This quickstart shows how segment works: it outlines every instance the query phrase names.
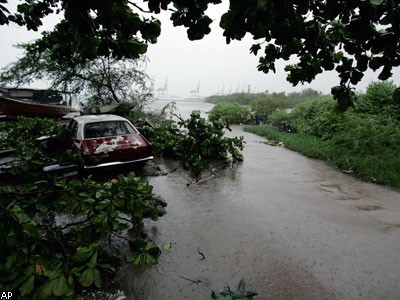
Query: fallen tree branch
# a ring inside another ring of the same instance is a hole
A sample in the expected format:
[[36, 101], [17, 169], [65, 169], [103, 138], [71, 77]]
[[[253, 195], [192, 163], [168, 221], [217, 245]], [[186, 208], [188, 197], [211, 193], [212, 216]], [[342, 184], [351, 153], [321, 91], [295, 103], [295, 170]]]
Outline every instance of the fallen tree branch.
[[205, 255], [201, 252], [200, 253], [200, 249], [198, 245], [197, 250], [198, 254], [202, 256], [202, 260], [205, 260], [206, 259]]
[[192, 280], [192, 279], [181, 276], [179, 277], [181, 278], [196, 284], [202, 283], [202, 281], [198, 279], [196, 280]]

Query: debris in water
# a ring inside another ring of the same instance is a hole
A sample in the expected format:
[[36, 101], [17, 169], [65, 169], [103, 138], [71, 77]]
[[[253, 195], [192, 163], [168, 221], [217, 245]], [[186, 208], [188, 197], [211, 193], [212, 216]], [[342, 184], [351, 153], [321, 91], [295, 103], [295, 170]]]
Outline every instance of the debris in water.
[[198, 245], [197, 250], [198, 254], [202, 256], [202, 260], [205, 260], [206, 259], [205, 255], [201, 252], [200, 253], [200, 249]]

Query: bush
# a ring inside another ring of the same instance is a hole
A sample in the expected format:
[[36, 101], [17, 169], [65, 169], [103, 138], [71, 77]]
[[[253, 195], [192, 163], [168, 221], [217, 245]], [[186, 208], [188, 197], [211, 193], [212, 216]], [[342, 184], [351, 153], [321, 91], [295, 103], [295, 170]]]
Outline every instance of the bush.
[[29, 118], [21, 116], [17, 118], [16, 122], [7, 122], [0, 124], [0, 133], [2, 133], [0, 137], [0, 149], [10, 148], [14, 148], [19, 149], [22, 144], [30, 143], [34, 141], [36, 137], [43, 135], [47, 135], [56, 129], [57, 125], [54, 121], [49, 119], [33, 118]]
[[223, 95], [216, 95], [210, 96], [205, 99], [205, 102], [216, 104], [221, 103], [235, 103], [243, 105], [247, 105], [256, 99], [263, 96], [263, 94], [245, 93], [233, 93], [235, 94]]
[[296, 126], [293, 123], [291, 116], [292, 115], [284, 110], [282, 110], [278, 109], [271, 114], [269, 118], [269, 122], [275, 129], [286, 132], [293, 133], [298, 131]]
[[236, 103], [218, 103], [213, 107], [209, 113], [208, 118], [211, 122], [221, 119], [224, 123], [228, 125], [233, 124], [248, 123], [251, 118], [251, 114], [250, 109], [246, 106], [240, 105]]
[[267, 122], [269, 117], [274, 111], [278, 109], [287, 107], [287, 101], [280, 98], [274, 97], [268, 96], [270, 97], [264, 97], [256, 100], [251, 103], [250, 106], [254, 113], [254, 117], [256, 122], [256, 124], [265, 123]]
[[393, 97], [396, 87], [392, 82], [374, 82], [369, 84], [365, 94], [359, 95], [356, 101], [356, 108], [358, 112], [376, 115], [380, 115], [384, 117], [391, 117], [395, 118], [400, 119], [400, 105], [398, 105]]
[[35, 140], [37, 137], [57, 133], [62, 127], [57, 125], [53, 120], [47, 119], [35, 118], [19, 117], [16, 121], [4, 123], [0, 125], [0, 149], [6, 149], [13, 148], [16, 150], [16, 154], [20, 159], [19, 164], [10, 171], [19, 181], [30, 180], [35, 180], [41, 178], [41, 172], [44, 165], [72, 159], [73, 155], [71, 151], [69, 151], [62, 153], [55, 153], [49, 154], [45, 143], [41, 143]]
[[363, 114], [349, 112], [343, 115], [340, 130], [331, 138], [330, 142], [335, 145], [347, 149], [356, 155], [364, 156], [365, 155], [380, 155], [388, 151], [392, 151], [400, 153], [400, 145], [398, 141], [400, 140], [400, 127], [389, 119], [384, 119], [380, 117], [364, 114]]
[[157, 217], [156, 210], [148, 203], [152, 196], [152, 187], [146, 182], [132, 174], [121, 176], [111, 182], [99, 183], [90, 179], [66, 181], [62, 180], [32, 182], [22, 187], [3, 187], [0, 193], [1, 205], [0, 232], [5, 239], [0, 247], [0, 290], [10, 291], [24, 299], [45, 299], [59, 297], [71, 297], [78, 287], [101, 286], [103, 275], [114, 273], [114, 267], [108, 262], [118, 259], [119, 253], [111, 238], [115, 238], [123, 233], [128, 227], [140, 223], [145, 216]]
[[202, 171], [209, 167], [212, 162], [228, 163], [230, 161], [239, 161], [244, 160], [241, 151], [244, 146], [243, 137], [236, 137], [232, 138], [224, 137], [224, 130], [225, 126], [221, 119], [211, 122], [207, 122], [203, 117], [201, 119], [199, 111], [193, 111], [189, 119], [180, 119], [178, 123], [171, 121], [157, 125], [153, 128], [146, 128], [148, 139], [152, 144], [155, 152], [180, 159], [187, 167], [191, 169], [195, 176], [199, 176]]
[[301, 103], [294, 108], [293, 109], [290, 114], [290, 119], [294, 126], [298, 127], [298, 131], [304, 134], [313, 135], [319, 137], [329, 137], [336, 132], [343, 114], [337, 110], [337, 104], [333, 101], [331, 97], [312, 99]]

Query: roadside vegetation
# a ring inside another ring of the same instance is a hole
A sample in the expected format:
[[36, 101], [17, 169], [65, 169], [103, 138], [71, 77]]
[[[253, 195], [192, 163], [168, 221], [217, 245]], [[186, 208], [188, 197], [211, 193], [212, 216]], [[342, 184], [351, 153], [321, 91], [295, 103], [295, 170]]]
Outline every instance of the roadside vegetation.
[[213, 95], [206, 98], [205, 102], [216, 104], [221, 103], [235, 103], [243, 105], [249, 105], [253, 102], [257, 101], [261, 99], [268, 98], [280, 99], [285, 100], [286, 106], [288, 108], [294, 107], [295, 105], [300, 103], [311, 98], [322, 97], [324, 96], [321, 92], [308, 88], [310, 89], [305, 89], [299, 92], [293, 92], [289, 93], [281, 92], [277, 92], [269, 93], [267, 90], [263, 93], [236, 93], [224, 95]]
[[277, 110], [282, 109], [289, 109], [311, 97], [320, 98], [326, 97], [319, 92], [311, 89], [306, 89], [302, 91], [285, 94], [284, 92], [278, 93], [238, 93], [227, 95], [216, 95], [207, 97], [205, 101], [210, 103], [214, 103], [215, 105], [209, 113], [209, 120], [213, 121], [220, 119], [229, 125], [234, 124], [266, 124], [270, 115]]
[[310, 99], [297, 105], [289, 112], [278, 110], [272, 113], [269, 117], [268, 124], [261, 126], [247, 126], [246, 130], [265, 137], [271, 140], [283, 141], [285, 147], [299, 152], [307, 156], [323, 160], [332, 165], [363, 180], [400, 188], [400, 160], [399, 156], [400, 150], [400, 106], [396, 86], [391, 82], [376, 82], [369, 85], [365, 93], [357, 95], [354, 106], [343, 112], [338, 110], [337, 104], [331, 99], [327, 98]]
[[252, 117], [251, 110], [249, 106], [241, 105], [237, 103], [222, 102], [216, 104], [211, 110], [208, 115], [208, 118], [211, 122], [220, 120], [228, 125], [233, 124], [247, 123], [251, 121]]

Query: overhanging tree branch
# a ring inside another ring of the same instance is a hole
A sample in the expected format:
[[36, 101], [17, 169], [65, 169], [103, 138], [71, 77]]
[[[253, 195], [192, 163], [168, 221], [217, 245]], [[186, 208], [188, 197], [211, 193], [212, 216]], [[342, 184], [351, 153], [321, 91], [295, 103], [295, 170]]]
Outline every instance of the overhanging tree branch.
[[[286, 65], [287, 80], [294, 85], [314, 80], [317, 75], [325, 71], [335, 70], [338, 74], [340, 86], [345, 90], [361, 81], [366, 70], [379, 71], [379, 78], [383, 80], [392, 77], [392, 69], [400, 65], [400, 0], [356, 0], [352, 1], [338, 0], [283, 1], [275, 0], [253, 1], [230, 1], [228, 10], [222, 16], [219, 23], [228, 44], [233, 40], [240, 40], [248, 33], [256, 40], [266, 40], [263, 44], [255, 43], [251, 48], [251, 52], [259, 57], [258, 70], [267, 73], [271, 71], [275, 72], [275, 61], [282, 59], [287, 60], [293, 56], [298, 58], [298, 62]], [[190, 40], [201, 39], [210, 32], [211, 19], [205, 13], [210, 4], [220, 4], [221, 0], [180, 1], [176, 0], [145, 0], [150, 11], [143, 10], [134, 0], [84, 1], [85, 2], [61, 0], [37, 1], [22, 0], [17, 13], [11, 14], [0, 8], [1, 12], [7, 16], [7, 20], [25, 26], [29, 29], [37, 30], [43, 17], [53, 12], [53, 6], [60, 7], [64, 12], [64, 17], [53, 31], [46, 33], [29, 48], [29, 53], [51, 51], [51, 61], [61, 63], [65, 60], [78, 64], [85, 64], [88, 59], [93, 60], [100, 57], [109, 56], [119, 59], [126, 58], [138, 58], [146, 52], [148, 43], [155, 43], [161, 31], [159, 21], [153, 18], [143, 18], [144, 13], [159, 13], [163, 10], [168, 10], [169, 3], [175, 6], [170, 18], [175, 26], [185, 26]]]

